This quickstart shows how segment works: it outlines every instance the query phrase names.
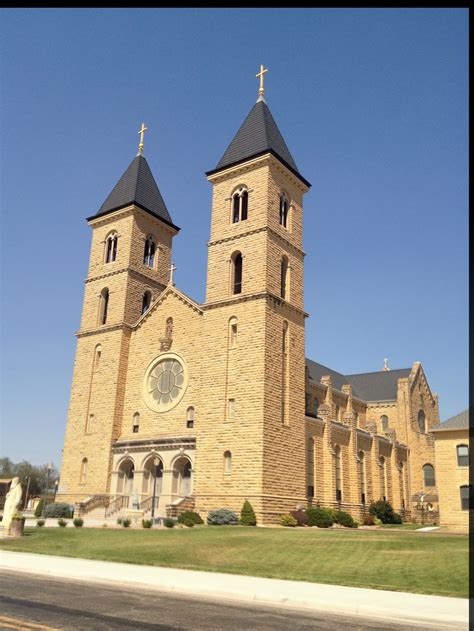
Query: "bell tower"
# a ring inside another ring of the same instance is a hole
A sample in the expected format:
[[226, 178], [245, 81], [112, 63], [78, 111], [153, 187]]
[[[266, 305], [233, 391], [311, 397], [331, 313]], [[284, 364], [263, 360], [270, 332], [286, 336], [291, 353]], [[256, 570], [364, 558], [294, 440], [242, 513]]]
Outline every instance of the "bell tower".
[[[305, 416], [304, 320], [302, 226], [303, 196], [311, 185], [300, 173], [265, 100], [263, 81], [265, 70], [262, 65], [258, 99], [214, 169], [206, 174], [212, 185], [212, 208], [205, 309], [211, 356], [215, 348], [226, 348], [225, 362], [209, 365], [208, 377], [221, 394], [214, 410], [210, 407], [206, 412], [205, 432], [198, 438], [199, 453], [210, 453], [216, 443], [233, 458], [232, 473], [218, 483], [215, 492], [235, 497], [235, 510], [241, 500], [250, 497], [260, 521], [275, 521], [281, 513], [293, 509], [296, 503], [306, 501], [304, 424]], [[202, 483], [197, 474], [198, 493], [210, 494], [212, 490]], [[220, 461], [206, 465], [221, 467]]]
[[86, 278], [81, 322], [77, 337], [77, 347], [64, 445], [59, 493], [60, 497], [71, 502], [80, 502], [94, 494], [109, 493], [111, 444], [120, 434], [122, 421], [124, 390], [127, 373], [129, 341], [132, 328], [168, 284], [171, 256], [172, 240], [179, 230], [172, 220], [143, 152], [145, 126], [141, 124], [139, 151], [96, 214], [86, 219], [93, 230], [88, 273]]

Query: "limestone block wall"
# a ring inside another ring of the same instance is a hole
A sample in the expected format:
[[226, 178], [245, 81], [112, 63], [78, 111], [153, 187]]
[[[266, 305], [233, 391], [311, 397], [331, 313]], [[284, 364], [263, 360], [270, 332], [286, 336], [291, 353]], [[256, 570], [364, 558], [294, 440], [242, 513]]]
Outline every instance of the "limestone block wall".
[[469, 466], [459, 466], [456, 445], [469, 445], [469, 437], [468, 430], [442, 431], [434, 433], [435, 438], [436, 470], [438, 479], [443, 482], [438, 485], [439, 501], [440, 525], [448, 528], [467, 532], [469, 525], [469, 510], [461, 510], [460, 487], [464, 485], [469, 485]]

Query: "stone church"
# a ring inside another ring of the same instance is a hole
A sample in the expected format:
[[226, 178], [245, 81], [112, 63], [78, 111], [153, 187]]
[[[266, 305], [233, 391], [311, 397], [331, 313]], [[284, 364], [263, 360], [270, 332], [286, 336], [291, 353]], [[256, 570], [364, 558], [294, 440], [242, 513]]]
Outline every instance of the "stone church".
[[246, 498], [253, 504], [259, 523], [278, 523], [280, 515], [303, 505], [337, 506], [359, 518], [373, 500], [386, 497], [405, 518], [415, 519], [422, 491], [435, 515], [437, 506], [433, 440], [428, 431], [439, 424], [438, 404], [419, 361], [405, 369], [346, 375], [305, 358], [303, 197], [311, 185], [298, 168], [264, 98], [262, 73], [259, 97], [215, 168], [205, 173], [213, 189], [205, 303], [198, 303], [173, 284], [172, 245], [178, 230], [143, 154], [143, 124], [139, 151], [96, 214], [87, 219], [93, 233], [77, 347], [62, 462], [58, 500], [74, 503], [82, 515], [120, 516], [133, 505], [149, 515], [172, 517], [192, 507], [204, 517], [210, 509], [226, 507], [239, 512]]

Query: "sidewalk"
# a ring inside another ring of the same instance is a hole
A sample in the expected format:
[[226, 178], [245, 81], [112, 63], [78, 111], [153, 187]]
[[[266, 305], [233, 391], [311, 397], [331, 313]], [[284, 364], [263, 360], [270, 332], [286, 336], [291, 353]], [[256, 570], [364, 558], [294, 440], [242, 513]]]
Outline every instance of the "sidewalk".
[[117, 563], [13, 552], [1, 550], [0, 555], [0, 569], [46, 575], [56, 578], [64, 578], [119, 586], [161, 590], [178, 595], [230, 600], [234, 602], [261, 604], [292, 608], [300, 610], [359, 616], [367, 618], [378, 618], [403, 624], [423, 624], [433, 629], [468, 629], [468, 599], [454, 598], [377, 590], [235, 575]]

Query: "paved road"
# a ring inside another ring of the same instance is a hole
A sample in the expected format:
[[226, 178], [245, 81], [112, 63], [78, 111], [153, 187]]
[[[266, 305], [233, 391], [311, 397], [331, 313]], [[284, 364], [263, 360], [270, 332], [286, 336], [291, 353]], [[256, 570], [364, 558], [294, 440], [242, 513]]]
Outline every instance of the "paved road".
[[78, 631], [152, 629], [159, 631], [185, 630], [202, 631], [269, 631], [331, 630], [348, 629], [356, 631], [428, 631], [426, 627], [386, 624], [380, 621], [363, 621], [359, 618], [337, 617], [318, 614], [300, 614], [292, 611], [261, 606], [257, 607], [176, 597], [153, 591], [93, 585], [75, 581], [53, 580], [32, 575], [4, 572], [0, 578], [0, 629], [43, 630], [57, 629]]

